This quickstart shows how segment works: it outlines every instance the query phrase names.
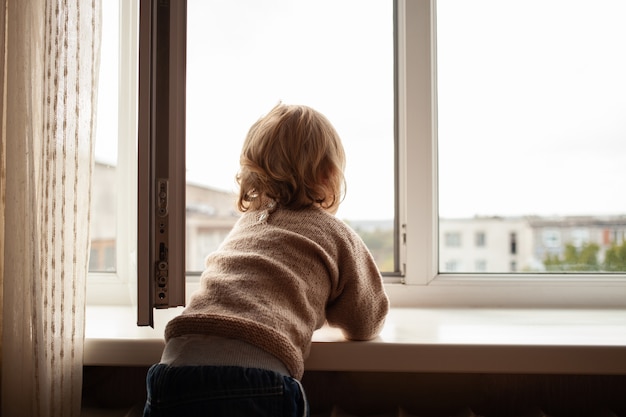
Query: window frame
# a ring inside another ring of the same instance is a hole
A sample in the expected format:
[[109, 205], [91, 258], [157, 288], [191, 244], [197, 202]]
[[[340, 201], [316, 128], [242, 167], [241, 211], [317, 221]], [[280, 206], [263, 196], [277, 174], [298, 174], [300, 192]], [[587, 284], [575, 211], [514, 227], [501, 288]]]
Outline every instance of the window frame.
[[[386, 279], [385, 287], [393, 307], [507, 307], [622, 308], [626, 306], [626, 274], [478, 274], [440, 273], [438, 255], [439, 247], [437, 177], [436, 22], [436, 0], [396, 0], [396, 52], [397, 184], [398, 196], [397, 219], [398, 225], [400, 276]], [[131, 238], [132, 232], [118, 237], [118, 283], [131, 289], [131, 303], [137, 302], [132, 296], [133, 244], [123, 240]], [[88, 291], [88, 303], [105, 304], [117, 304], [100, 289], [94, 300], [94, 291]], [[130, 197], [132, 186], [125, 177], [118, 185], [127, 185], [130, 191], [122, 193], [130, 199], [119, 204], [126, 209], [135, 199]], [[196, 279], [189, 279], [186, 284], [188, 296], [198, 284]], [[126, 210], [118, 224], [135, 219], [134, 215]], [[123, 263], [121, 255], [126, 256], [129, 260]], [[117, 228], [132, 231], [135, 227]], [[126, 148], [135, 148], [127, 143]]]
[[138, 44], [139, 22], [139, 0], [119, 0], [119, 25], [118, 114], [118, 141], [115, 183], [117, 198], [115, 222], [116, 234], [116, 272], [89, 272], [86, 288], [86, 301], [88, 305], [137, 305], [137, 263], [136, 259], [137, 251], [137, 153], [136, 144], [138, 124]]
[[398, 0], [397, 24], [398, 130], [399, 209], [402, 234], [401, 260], [404, 273], [401, 285], [387, 285], [386, 287], [393, 305], [406, 307], [429, 306], [486, 306], [605, 307], [624, 307], [626, 303], [626, 274], [447, 274], [438, 272], [438, 222], [437, 169], [436, 28], [436, 0]]

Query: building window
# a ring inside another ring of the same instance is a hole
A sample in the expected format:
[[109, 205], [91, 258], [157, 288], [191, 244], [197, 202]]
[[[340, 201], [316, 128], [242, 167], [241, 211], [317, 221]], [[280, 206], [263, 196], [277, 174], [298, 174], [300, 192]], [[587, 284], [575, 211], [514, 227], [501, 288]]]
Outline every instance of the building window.
[[458, 232], [448, 232], [444, 234], [445, 238], [445, 246], [451, 248], [456, 248], [461, 247], [461, 234]]
[[445, 272], [458, 272], [460, 269], [458, 261], [454, 260], [449, 260], [445, 262]]
[[544, 246], [549, 249], [556, 249], [562, 247], [561, 238], [561, 234], [559, 230], [555, 229], [547, 229], [542, 231], [542, 241]]
[[511, 232], [509, 235], [510, 249], [510, 254], [514, 255], [517, 254], [518, 249], [517, 246], [517, 235], [515, 232]]
[[486, 236], [485, 232], [476, 232], [475, 235], [475, 246], [478, 247], [485, 247], [486, 245]]

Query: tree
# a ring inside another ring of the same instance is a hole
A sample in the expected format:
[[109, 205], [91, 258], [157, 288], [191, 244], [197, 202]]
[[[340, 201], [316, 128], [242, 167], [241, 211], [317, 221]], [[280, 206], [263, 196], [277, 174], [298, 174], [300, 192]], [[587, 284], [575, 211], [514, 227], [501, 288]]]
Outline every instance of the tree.
[[548, 271], [597, 271], [601, 269], [597, 257], [600, 247], [594, 243], [586, 243], [579, 249], [570, 243], [566, 245], [563, 258], [561, 258], [557, 255], [548, 254], [544, 259], [544, 265]]
[[604, 263], [604, 269], [607, 271], [618, 272], [622, 272], [626, 271], [626, 241], [623, 241], [621, 245], [618, 245], [615, 243], [606, 251]]

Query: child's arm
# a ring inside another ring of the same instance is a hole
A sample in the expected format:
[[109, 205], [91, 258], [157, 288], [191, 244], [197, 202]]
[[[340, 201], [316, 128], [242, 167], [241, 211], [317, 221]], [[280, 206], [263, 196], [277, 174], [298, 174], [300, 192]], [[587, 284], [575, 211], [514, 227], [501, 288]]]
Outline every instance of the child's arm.
[[384, 291], [381, 274], [366, 246], [359, 239], [354, 244], [349, 253], [339, 259], [339, 278], [336, 287], [331, 295], [331, 299], [327, 307], [327, 320], [330, 325], [341, 328], [346, 338], [352, 340], [369, 340], [377, 336], [382, 329], [389, 307], [389, 301]]

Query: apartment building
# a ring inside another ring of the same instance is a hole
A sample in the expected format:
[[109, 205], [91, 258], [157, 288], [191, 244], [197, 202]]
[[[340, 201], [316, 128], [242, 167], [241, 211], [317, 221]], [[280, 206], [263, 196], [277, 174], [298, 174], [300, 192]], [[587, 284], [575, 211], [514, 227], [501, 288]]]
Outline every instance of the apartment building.
[[[478, 216], [470, 218], [439, 219], [439, 270], [444, 273], [507, 273], [542, 272], [546, 270], [544, 262], [547, 256], [563, 256], [569, 244], [579, 249], [588, 244], [598, 244], [598, 261], [603, 262], [606, 251], [614, 244], [621, 245], [626, 239], [626, 215], [600, 216], [522, 216], [518, 217]], [[203, 271], [205, 257], [217, 248], [239, 217], [234, 193], [210, 188], [188, 182], [186, 190], [186, 265], [188, 271]], [[103, 187], [97, 185], [114, 182], [115, 167], [98, 161], [95, 166], [94, 179], [96, 184], [92, 198], [93, 211], [90, 270], [105, 272], [115, 270], [115, 241], [116, 237], [115, 206], [117, 202], [114, 187]], [[392, 228], [393, 222], [361, 222], [354, 225], [357, 230], [369, 230], [367, 226], [386, 227]]]
[[481, 217], [454, 219], [440, 219], [439, 226], [439, 243], [440, 251], [439, 268], [441, 272], [454, 273], [495, 272], [499, 273], [512, 272], [518, 272], [538, 268], [537, 261], [533, 258], [532, 241], [532, 230], [524, 217], [508, 218], [495, 216], [493, 217]]
[[528, 222], [533, 232], [533, 256], [538, 259], [544, 259], [549, 255], [562, 256], [568, 244], [580, 250], [584, 245], [594, 244], [598, 246], [598, 261], [603, 262], [607, 250], [613, 245], [621, 245], [626, 239], [626, 215], [615, 215], [613, 216], [579, 216], [557, 217], [529, 217]]
[[441, 272], [454, 273], [475, 273], [546, 272], [544, 261], [548, 256], [563, 257], [568, 244], [579, 250], [586, 245], [594, 244], [598, 246], [597, 258], [600, 263], [604, 260], [605, 253], [613, 244], [620, 245], [626, 240], [626, 215], [605, 216], [558, 216], [544, 217], [538, 216], [508, 217], [480, 217], [457, 219], [440, 219], [439, 225], [440, 253], [439, 267]]

